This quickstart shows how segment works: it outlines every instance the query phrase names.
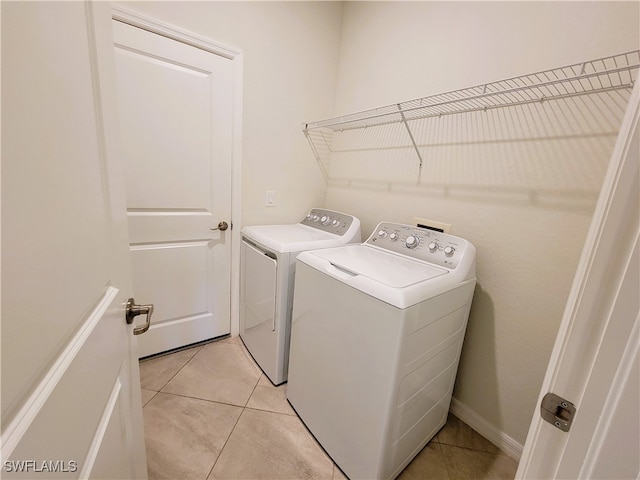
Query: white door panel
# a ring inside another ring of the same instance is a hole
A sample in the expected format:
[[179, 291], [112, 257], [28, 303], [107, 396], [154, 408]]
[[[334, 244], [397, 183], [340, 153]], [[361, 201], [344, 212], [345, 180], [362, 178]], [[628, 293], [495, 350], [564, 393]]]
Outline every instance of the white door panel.
[[131, 160], [127, 166], [128, 180], [127, 187], [129, 208], [195, 208], [209, 205], [211, 171], [209, 141], [211, 129], [211, 119], [208, 114], [210, 102], [210, 75], [199, 71], [173, 67], [172, 63], [162, 62], [143, 53], [134, 53], [118, 49], [118, 68], [126, 71], [128, 76], [136, 79], [120, 89], [120, 101], [127, 109], [121, 120], [125, 151]]
[[132, 291], [126, 222], [124, 180], [119, 165], [114, 59], [110, 4], [95, 2], [2, 2], [2, 315], [2, 478], [50, 478], [107, 477], [146, 478], [146, 472], [136, 340], [125, 320], [125, 304]]
[[152, 327], [140, 341], [140, 356], [146, 356], [230, 333], [230, 270], [231, 232], [212, 231], [220, 221], [230, 222], [233, 85], [233, 64], [229, 59], [118, 21], [113, 21], [121, 124], [127, 176], [127, 201], [135, 296], [142, 302], [153, 298], [156, 307]]
[[223, 232], [210, 230], [211, 227], [215, 227], [219, 220], [209, 212], [159, 212], [138, 212], [129, 210], [130, 240], [131, 244], [144, 246], [153, 244], [160, 245], [173, 242], [192, 241], [224, 241]]
[[640, 386], [638, 381], [640, 341], [638, 336], [640, 327], [640, 263], [639, 258], [640, 224], [640, 84], [636, 83], [633, 89], [596, 209], [539, 397], [550, 391], [575, 404], [577, 410], [569, 431], [563, 432], [542, 420], [536, 408], [525, 445], [516, 478], [590, 478], [631, 479], [640, 477], [639, 444], [640, 402]]
[[135, 478], [135, 473], [130, 464], [124, 463], [114, 463], [112, 459], [117, 458], [126, 458], [129, 447], [126, 436], [122, 437], [122, 431], [126, 432], [127, 412], [126, 400], [122, 394], [122, 383], [117, 381], [114, 386], [96, 437], [90, 451], [95, 457], [92, 462], [90, 473], [85, 477], [108, 480]]
[[[127, 402], [128, 363], [123, 362], [128, 348], [127, 338], [131, 333], [125, 324], [122, 308], [118, 304], [120, 291], [110, 288], [105, 293], [104, 297], [57, 360], [23, 410], [16, 417], [22, 417], [22, 424], [15, 424], [16, 433], [21, 432], [19, 441], [7, 460], [15, 471], [22, 460], [39, 459], [62, 462], [70, 472], [59, 471], [58, 479], [75, 472], [71, 461], [77, 468], [78, 473], [91, 478], [96, 460], [108, 466], [104, 473], [114, 474], [113, 466], [126, 470], [127, 476], [122, 478], [135, 478], [135, 464], [130, 453], [121, 448], [131, 449], [132, 425], [126, 420]], [[5, 478], [20, 477], [19, 473], [30, 472], [7, 471], [5, 462]], [[111, 427], [110, 437], [106, 443], [102, 433], [110, 423]], [[106, 347], [104, 339], [120, 339], [111, 347]], [[112, 406], [115, 402], [120, 406], [115, 418]], [[108, 450], [111, 454], [106, 459], [100, 456]], [[113, 457], [114, 450], [125, 456]], [[64, 441], [53, 441], [53, 436]], [[114, 361], [116, 354], [120, 361]]]
[[[50, 73], [46, 65], [55, 57], [57, 48], [67, 48], [68, 39], [76, 37], [86, 42], [88, 34], [84, 21], [84, 9], [70, 9], [68, 36], [59, 42], [38, 42], [37, 35], [53, 34], [53, 28], [48, 29], [31, 17], [41, 14], [38, 8], [7, 8], [8, 18], [3, 23], [3, 35], [16, 39], [15, 45], [25, 44], [24, 50], [7, 48], [9, 41], [3, 41], [2, 150], [3, 237], [2, 241], [3, 307], [12, 313], [12, 319], [3, 319], [2, 352], [7, 361], [2, 364], [2, 395], [3, 415], [11, 410], [12, 405], [22, 402], [32, 389], [32, 383], [44, 375], [43, 367], [56, 358], [81, 324], [108, 281], [108, 259], [93, 253], [109, 249], [109, 238], [103, 223], [106, 207], [99, 165], [85, 160], [96, 156], [97, 138], [95, 119], [90, 116], [84, 126], [60, 120], [62, 116], [85, 118], [78, 102], [70, 102], [66, 96], [52, 94], [62, 79], [51, 85], [45, 80]], [[75, 82], [72, 93], [92, 103], [93, 94], [85, 45], [83, 54], [67, 59], [59, 69], [79, 72], [83, 80]], [[72, 192], [85, 200], [79, 204], [73, 196], [56, 196], [57, 189]], [[42, 305], [48, 305], [46, 315], [56, 321], [42, 322]], [[30, 49], [39, 50], [40, 56], [26, 62]], [[70, 291], [77, 299], [72, 302], [59, 302], [60, 297], [68, 297]], [[20, 359], [21, 369], [9, 369], [12, 359]], [[75, 224], [84, 226], [70, 236], [70, 230]], [[66, 167], [62, 169], [57, 161], [65, 158]], [[21, 85], [26, 90], [23, 94], [17, 91]], [[25, 341], [10, 341], [22, 337]]]
[[145, 297], [155, 291], [162, 294], [155, 303], [156, 310], [161, 310], [167, 319], [172, 319], [184, 316], [191, 312], [210, 312], [213, 305], [212, 299], [207, 288], [207, 243], [197, 244], [190, 243], [182, 246], [173, 245], [162, 247], [140, 249], [132, 248], [132, 265], [135, 278], [142, 278], [146, 280], [138, 285], [134, 279], [134, 287], [139, 294]]

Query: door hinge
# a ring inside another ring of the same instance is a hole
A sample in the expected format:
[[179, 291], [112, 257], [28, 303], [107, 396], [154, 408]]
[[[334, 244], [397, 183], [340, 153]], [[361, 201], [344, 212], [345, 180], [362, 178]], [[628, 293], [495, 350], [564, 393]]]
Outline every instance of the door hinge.
[[576, 410], [576, 408], [574, 404], [552, 393], [547, 393], [543, 398], [540, 408], [542, 418], [564, 432], [568, 432], [571, 426]]

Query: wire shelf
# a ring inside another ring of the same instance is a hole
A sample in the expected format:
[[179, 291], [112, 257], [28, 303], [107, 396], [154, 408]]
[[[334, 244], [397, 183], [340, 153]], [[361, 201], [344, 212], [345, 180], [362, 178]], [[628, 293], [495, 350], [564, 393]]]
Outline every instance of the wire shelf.
[[303, 124], [303, 130], [326, 176], [327, 155], [331, 150], [331, 141], [333, 133], [397, 123], [404, 124], [422, 166], [422, 158], [413, 138], [409, 123], [415, 120], [536, 103], [540, 103], [594, 94], [606, 94], [620, 90], [630, 91], [633, 87], [640, 64], [640, 49], [629, 52], [557, 68], [416, 99], [315, 122]]

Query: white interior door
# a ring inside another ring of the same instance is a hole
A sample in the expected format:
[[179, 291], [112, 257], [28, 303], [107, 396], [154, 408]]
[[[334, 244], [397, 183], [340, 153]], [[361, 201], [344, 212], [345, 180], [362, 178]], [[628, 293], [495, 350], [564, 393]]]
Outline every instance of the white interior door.
[[114, 33], [121, 132], [127, 175], [127, 202], [135, 297], [143, 303], [152, 298], [156, 307], [152, 327], [139, 341], [140, 357], [146, 356], [230, 333], [230, 305], [231, 231], [210, 230], [224, 220], [230, 225], [233, 104], [233, 67], [232, 60], [114, 19]]
[[575, 404], [577, 409], [569, 432], [564, 432], [541, 420], [539, 413], [535, 412], [516, 477], [536, 479], [572, 478], [623, 479], [637, 479], [640, 475], [640, 296], [640, 239], [640, 84], [635, 84], [603, 187], [549, 365], [540, 396], [552, 392]]
[[2, 349], [2, 429], [2, 478], [147, 478], [136, 344], [125, 318], [124, 306], [132, 291], [127, 237], [123, 178], [118, 168], [115, 72], [109, 3], [95, 2], [2, 2]]

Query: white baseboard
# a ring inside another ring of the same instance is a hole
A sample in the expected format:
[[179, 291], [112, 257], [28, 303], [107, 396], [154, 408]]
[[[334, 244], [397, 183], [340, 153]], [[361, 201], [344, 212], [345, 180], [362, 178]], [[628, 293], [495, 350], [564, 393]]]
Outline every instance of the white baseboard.
[[489, 423], [475, 412], [454, 398], [451, 399], [450, 412], [476, 431], [499, 448], [510, 457], [519, 462], [522, 454], [523, 446], [515, 440]]

